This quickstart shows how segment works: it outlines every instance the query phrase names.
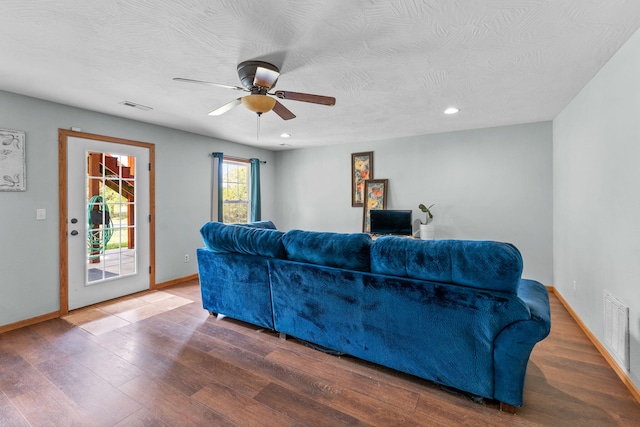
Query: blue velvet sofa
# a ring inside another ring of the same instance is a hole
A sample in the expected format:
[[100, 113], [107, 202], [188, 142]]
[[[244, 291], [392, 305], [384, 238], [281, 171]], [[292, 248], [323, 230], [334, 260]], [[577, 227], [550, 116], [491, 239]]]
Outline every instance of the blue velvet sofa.
[[245, 225], [205, 224], [200, 230], [206, 247], [197, 249], [198, 264], [203, 306], [207, 310], [271, 329], [340, 352], [382, 365], [478, 396], [499, 401], [504, 408], [512, 410], [522, 405], [527, 364], [533, 347], [550, 333], [550, 311], [547, 289], [538, 282], [521, 278], [523, 264], [519, 251], [511, 244], [487, 241], [424, 241], [400, 237], [381, 237], [374, 241], [364, 233], [349, 234], [295, 230], [281, 232], [267, 221]]

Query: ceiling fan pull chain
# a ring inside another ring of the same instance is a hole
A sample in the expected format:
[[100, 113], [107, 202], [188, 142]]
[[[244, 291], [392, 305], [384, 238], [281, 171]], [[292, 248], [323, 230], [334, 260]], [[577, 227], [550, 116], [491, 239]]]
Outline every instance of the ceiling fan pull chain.
[[256, 141], [259, 142], [260, 124], [260, 118], [261, 114], [259, 113], [257, 113], [257, 130]]

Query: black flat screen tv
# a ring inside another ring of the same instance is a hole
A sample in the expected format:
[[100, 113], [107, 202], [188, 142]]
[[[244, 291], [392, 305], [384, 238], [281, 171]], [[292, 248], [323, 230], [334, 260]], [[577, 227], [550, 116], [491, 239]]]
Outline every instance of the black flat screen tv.
[[395, 235], [408, 236], [412, 235], [412, 210], [370, 210], [370, 233], [376, 235]]

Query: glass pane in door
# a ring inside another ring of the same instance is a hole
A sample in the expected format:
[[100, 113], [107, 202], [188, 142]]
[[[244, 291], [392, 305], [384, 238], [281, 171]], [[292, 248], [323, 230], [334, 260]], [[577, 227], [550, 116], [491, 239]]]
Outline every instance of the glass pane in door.
[[135, 224], [135, 157], [109, 153], [87, 152], [87, 175], [86, 230], [87, 240], [86, 263], [87, 267], [86, 284], [91, 285], [137, 273], [135, 238], [136, 231]]

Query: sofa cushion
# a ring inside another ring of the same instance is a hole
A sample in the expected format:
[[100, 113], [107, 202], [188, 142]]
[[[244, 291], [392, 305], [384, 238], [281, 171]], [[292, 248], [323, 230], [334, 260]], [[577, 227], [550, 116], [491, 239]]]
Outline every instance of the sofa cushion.
[[432, 241], [386, 236], [378, 239], [371, 247], [371, 272], [381, 274], [392, 275], [445, 283], [453, 283], [470, 287], [512, 293], [516, 293], [522, 272], [523, 264], [520, 252], [512, 244], [489, 241], [438, 240]]
[[289, 260], [360, 271], [370, 271], [370, 249], [372, 241], [370, 235], [363, 233], [356, 233], [350, 234], [326, 232], [318, 232], [298, 230], [292, 230], [285, 233], [283, 243]]
[[442, 244], [443, 241], [424, 241], [408, 238], [389, 236], [378, 237], [371, 247], [371, 272], [380, 274], [414, 278], [444, 283], [452, 283], [451, 270], [451, 258], [449, 252], [449, 245]]
[[250, 255], [255, 255], [278, 258], [286, 258], [284, 247], [282, 242], [283, 232], [275, 229], [265, 228], [259, 228], [243, 225], [228, 225], [217, 222], [208, 222], [200, 230], [205, 246], [214, 253], [240, 253]]
[[275, 225], [272, 221], [268, 220], [264, 220], [266, 221], [256, 221], [248, 223], [244, 223], [234, 224], [232, 225], [236, 225], [253, 228], [270, 229], [276, 229]]

